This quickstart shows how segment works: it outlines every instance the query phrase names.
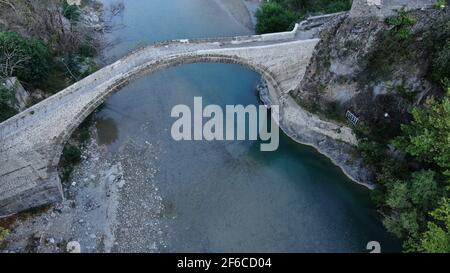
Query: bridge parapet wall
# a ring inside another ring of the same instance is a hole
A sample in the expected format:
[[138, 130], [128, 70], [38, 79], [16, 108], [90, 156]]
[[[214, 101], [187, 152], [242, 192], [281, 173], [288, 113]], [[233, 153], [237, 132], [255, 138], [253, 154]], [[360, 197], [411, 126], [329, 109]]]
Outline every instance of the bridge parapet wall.
[[81, 122], [112, 93], [116, 91], [132, 79], [143, 74], [152, 73], [165, 68], [178, 65], [199, 62], [212, 62], [235, 63], [247, 66], [259, 72], [275, 87], [276, 93], [274, 97], [281, 96], [288, 91], [295, 88], [302, 78], [317, 43], [319, 39], [300, 40], [295, 37], [298, 26], [293, 31], [282, 33], [244, 37], [194, 40], [180, 40], [161, 43], [140, 49], [111, 64], [19, 114], [0, 124], [0, 197], [0, 216], [5, 215], [46, 203], [61, 200], [62, 194], [57, 168], [64, 144]]

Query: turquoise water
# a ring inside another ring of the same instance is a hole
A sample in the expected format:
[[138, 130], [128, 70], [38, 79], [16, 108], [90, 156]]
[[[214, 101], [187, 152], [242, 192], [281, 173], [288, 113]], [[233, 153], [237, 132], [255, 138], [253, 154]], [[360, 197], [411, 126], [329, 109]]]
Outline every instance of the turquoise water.
[[[174, 142], [169, 134], [173, 120], [170, 116], [171, 107], [178, 104], [193, 105], [193, 96], [203, 96], [203, 104], [217, 104], [223, 106], [229, 104], [259, 104], [255, 89], [260, 76], [254, 72], [236, 65], [222, 64], [192, 64], [165, 70], [139, 79], [108, 99], [105, 107], [97, 115], [99, 122], [99, 142], [107, 144], [112, 154], [127, 140], [152, 142], [159, 151], [157, 163], [159, 171], [155, 177], [168, 216], [163, 219], [168, 240], [166, 252], [200, 251], [213, 252], [366, 252], [366, 244], [370, 241], [380, 241], [383, 251], [398, 250], [395, 240], [384, 230], [369, 198], [369, 191], [346, 178], [336, 166], [312, 149], [295, 143], [282, 134], [279, 149], [275, 152], [265, 153], [259, 152], [259, 142], [208, 142], [204, 141]], [[125, 2], [126, 7], [122, 15], [113, 19], [120, 26], [107, 36], [109, 40], [118, 42], [106, 50], [106, 59], [114, 60], [139, 45], [169, 39], [240, 35], [252, 33], [238, 23], [211, 0], [134, 0]], [[106, 8], [113, 1], [104, 0]]]

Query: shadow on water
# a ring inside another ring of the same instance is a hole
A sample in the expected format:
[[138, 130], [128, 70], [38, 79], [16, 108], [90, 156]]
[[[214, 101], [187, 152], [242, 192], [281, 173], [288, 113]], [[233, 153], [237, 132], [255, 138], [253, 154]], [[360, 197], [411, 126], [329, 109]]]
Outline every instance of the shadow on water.
[[97, 141], [99, 145], [109, 145], [115, 142], [118, 138], [118, 129], [114, 119], [110, 118], [97, 117], [95, 125], [98, 133], [97, 136]]

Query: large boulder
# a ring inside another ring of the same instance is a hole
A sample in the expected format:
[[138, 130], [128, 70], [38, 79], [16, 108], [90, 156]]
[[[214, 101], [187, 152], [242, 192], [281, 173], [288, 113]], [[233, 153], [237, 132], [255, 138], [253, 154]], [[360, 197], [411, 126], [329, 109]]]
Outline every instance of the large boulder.
[[18, 111], [22, 111], [26, 109], [30, 101], [30, 95], [24, 88], [16, 77], [11, 77], [7, 79], [6, 79], [3, 86], [14, 93], [14, 100], [12, 103], [11, 107], [12, 107]]

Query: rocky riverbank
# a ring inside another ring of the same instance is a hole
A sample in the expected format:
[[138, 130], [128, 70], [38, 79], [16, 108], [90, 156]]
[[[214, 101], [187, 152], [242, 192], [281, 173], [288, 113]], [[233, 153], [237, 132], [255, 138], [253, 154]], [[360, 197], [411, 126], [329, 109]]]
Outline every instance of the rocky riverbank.
[[157, 158], [157, 150], [153, 144], [146, 142], [140, 144], [130, 140], [126, 142], [115, 156], [110, 156], [105, 146], [98, 145], [95, 126], [91, 126], [92, 137], [83, 151], [81, 164], [76, 166], [69, 180], [63, 185], [65, 200], [60, 204], [42, 209], [36, 212], [17, 215], [15, 219], [10, 219], [12, 232], [5, 242], [2, 252], [35, 252], [39, 253], [70, 252], [68, 248], [75, 243], [82, 252], [160, 252], [166, 247], [163, 229], [159, 220], [164, 216], [162, 199], [153, 181], [153, 177], [158, 171], [155, 162]]
[[[280, 116], [280, 121], [279, 125], [282, 131], [293, 140], [301, 144], [311, 146], [328, 158], [343, 171], [345, 175], [353, 181], [374, 190], [375, 186], [372, 172], [366, 167], [357, 149], [357, 140], [350, 128], [322, 120], [316, 115], [310, 113], [301, 108], [290, 96], [288, 96], [280, 99], [279, 104], [280, 108], [279, 112]], [[279, 101], [271, 97], [267, 83], [262, 79], [257, 89], [261, 102], [270, 108], [274, 101]]]
[[[98, 145], [95, 124], [90, 127], [91, 137], [83, 151], [81, 164], [76, 166], [68, 181], [64, 186], [66, 200], [61, 204], [30, 214], [31, 217], [19, 217], [13, 226], [13, 233], [7, 238], [5, 252], [69, 252], [68, 246], [77, 245], [82, 252], [157, 252], [164, 251], [166, 244], [165, 226], [161, 220], [168, 216], [168, 210], [164, 207], [162, 198], [153, 180], [158, 171], [158, 146], [148, 141], [127, 141], [119, 148], [119, 152], [112, 157], [104, 146]], [[357, 176], [358, 169], [353, 160], [351, 145], [345, 144], [341, 137], [346, 136], [346, 141], [354, 144], [353, 135], [346, 128], [325, 122], [303, 110], [287, 97], [282, 106], [281, 127], [284, 132], [299, 143], [310, 145], [333, 160], [348, 176], [363, 180], [363, 175]], [[243, 14], [242, 4], [227, 6], [238, 10], [235, 14]], [[267, 93], [263, 98], [264, 102], [270, 106], [270, 97]], [[234, 1], [222, 1], [229, 3], [238, 3]], [[341, 130], [346, 130], [343, 135]]]

